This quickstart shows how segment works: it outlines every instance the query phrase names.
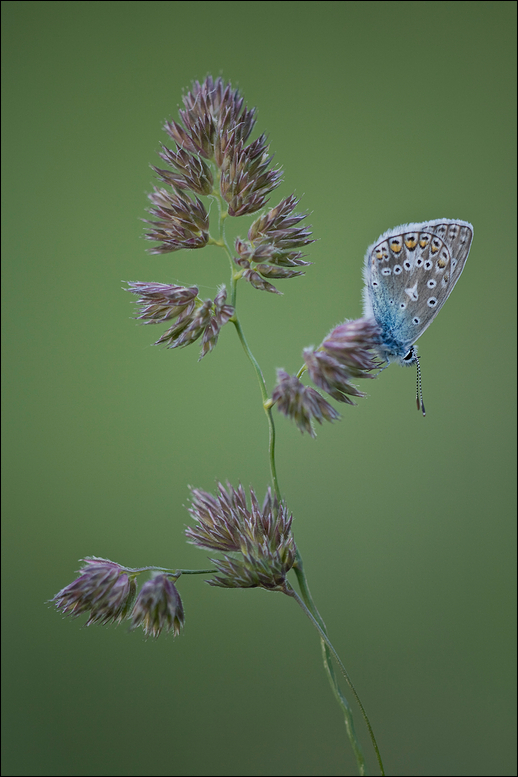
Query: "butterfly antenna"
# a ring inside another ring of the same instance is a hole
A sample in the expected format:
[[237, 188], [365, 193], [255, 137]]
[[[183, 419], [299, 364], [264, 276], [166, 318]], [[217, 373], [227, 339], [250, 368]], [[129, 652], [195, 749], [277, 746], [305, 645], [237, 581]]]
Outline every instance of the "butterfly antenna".
[[417, 409], [422, 411], [422, 415], [424, 416], [426, 415], [425, 408], [423, 400], [421, 375], [420, 364], [418, 357], [416, 355], [417, 375], [416, 398]]

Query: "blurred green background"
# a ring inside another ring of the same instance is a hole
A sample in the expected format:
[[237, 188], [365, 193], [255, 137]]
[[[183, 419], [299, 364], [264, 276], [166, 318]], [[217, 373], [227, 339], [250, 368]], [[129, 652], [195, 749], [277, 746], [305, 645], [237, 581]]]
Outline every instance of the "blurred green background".
[[[268, 483], [267, 431], [257, 385], [231, 326], [223, 330], [217, 349], [198, 364], [198, 347], [172, 352], [150, 347], [163, 328], [137, 327], [121, 280], [197, 283], [206, 297], [228, 276], [227, 260], [214, 249], [152, 257], [146, 255], [142, 223], [165, 118], [174, 118], [184, 90], [208, 73], [230, 79], [259, 110], [257, 131], [266, 131], [286, 179], [270, 202], [296, 192], [319, 240], [308, 251], [313, 264], [304, 278], [284, 282], [283, 298], [240, 287], [239, 299], [244, 330], [272, 388], [276, 368], [298, 369], [303, 346], [317, 343], [338, 321], [360, 315], [364, 249], [382, 232], [401, 223], [446, 217], [472, 221], [476, 234], [465, 272], [444, 310], [420, 341], [427, 419], [414, 409], [415, 372], [393, 366], [368, 385], [369, 397], [311, 440], [277, 413], [279, 473], [316, 603], [371, 717], [389, 775], [513, 775], [514, 764], [514, 484], [516, 199], [515, 194], [515, 2], [4, 2], [3, 9], [4, 572], [4, 769], [5, 775], [355, 775], [355, 763], [323, 670], [318, 637], [294, 601], [264, 592], [214, 590], [195, 577], [179, 581], [188, 619], [181, 638], [145, 641], [141, 633], [95, 627], [64, 619], [43, 604], [74, 577], [78, 559], [92, 553], [127, 565], [206, 566], [206, 554], [184, 543], [188, 483], [211, 491], [217, 478], [252, 486], [262, 494]], [[373, 771], [377, 768], [358, 711], [355, 719]], [[241, 218], [233, 228], [242, 234], [251, 220]]]

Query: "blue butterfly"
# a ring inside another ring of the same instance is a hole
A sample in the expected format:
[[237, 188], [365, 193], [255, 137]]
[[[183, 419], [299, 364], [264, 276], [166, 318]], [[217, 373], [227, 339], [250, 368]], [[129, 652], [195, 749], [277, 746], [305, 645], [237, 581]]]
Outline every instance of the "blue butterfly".
[[470, 223], [458, 220], [437, 219], [432, 221], [402, 225], [384, 232], [368, 249], [365, 257], [363, 298], [364, 316], [375, 319], [380, 330], [379, 356], [386, 362], [396, 361], [402, 365], [416, 364], [418, 372], [418, 386], [417, 407], [425, 414], [420, 387], [420, 367], [415, 343], [431, 323], [450, 294], [459, 278], [468, 256], [473, 237], [473, 228]]

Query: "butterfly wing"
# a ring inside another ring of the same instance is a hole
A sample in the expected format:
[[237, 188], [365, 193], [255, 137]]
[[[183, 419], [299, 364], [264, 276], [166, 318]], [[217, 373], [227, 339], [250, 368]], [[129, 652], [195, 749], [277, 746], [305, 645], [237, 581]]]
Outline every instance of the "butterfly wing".
[[473, 227], [467, 222], [445, 219], [440, 219], [430, 222], [402, 225], [383, 234], [367, 251], [364, 270], [365, 283], [364, 298], [364, 314], [375, 318], [381, 331], [383, 357], [395, 357], [401, 360], [433, 320], [451, 292], [461, 273], [467, 258], [473, 237]]

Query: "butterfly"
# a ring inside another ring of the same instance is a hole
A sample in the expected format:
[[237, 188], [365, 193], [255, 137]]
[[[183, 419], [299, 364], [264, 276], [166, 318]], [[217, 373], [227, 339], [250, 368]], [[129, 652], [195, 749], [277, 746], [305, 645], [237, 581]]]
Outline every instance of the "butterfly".
[[451, 293], [461, 274], [468, 256], [473, 237], [473, 226], [465, 221], [446, 219], [437, 219], [432, 221], [402, 225], [389, 230], [380, 236], [367, 250], [364, 262], [364, 281], [363, 300], [364, 316], [375, 320], [380, 331], [380, 340], [377, 349], [379, 356], [387, 363], [396, 361], [403, 366], [417, 364], [417, 407], [425, 414], [422, 398], [420, 371], [416, 342], [432, 322]]

